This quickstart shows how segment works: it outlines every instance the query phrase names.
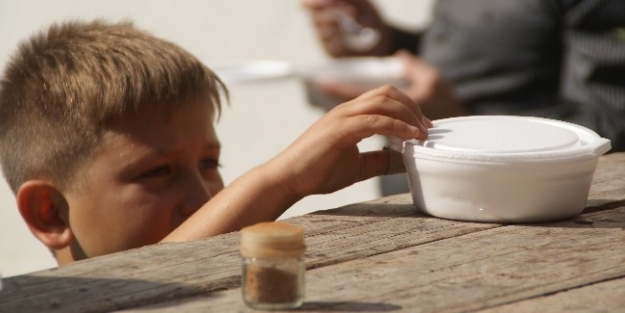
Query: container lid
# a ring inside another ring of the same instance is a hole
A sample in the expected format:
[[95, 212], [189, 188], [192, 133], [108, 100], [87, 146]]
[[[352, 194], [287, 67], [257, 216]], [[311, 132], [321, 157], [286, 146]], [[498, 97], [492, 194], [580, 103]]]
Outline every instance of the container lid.
[[406, 149], [405, 153], [413, 153], [413, 157], [431, 159], [477, 163], [545, 162], [569, 160], [581, 160], [598, 157], [611, 149], [610, 140], [601, 137], [591, 130], [582, 126], [566, 122], [544, 118], [517, 116], [469, 116], [444, 119], [434, 121], [434, 127], [430, 129], [428, 139], [424, 140], [410, 140], [402, 144], [395, 139], [391, 139], [391, 149]]
[[303, 237], [303, 228], [282, 222], [262, 222], [251, 226], [246, 227], [241, 230], [241, 254], [246, 257], [278, 258], [281, 257], [298, 257], [304, 254], [305, 248]]

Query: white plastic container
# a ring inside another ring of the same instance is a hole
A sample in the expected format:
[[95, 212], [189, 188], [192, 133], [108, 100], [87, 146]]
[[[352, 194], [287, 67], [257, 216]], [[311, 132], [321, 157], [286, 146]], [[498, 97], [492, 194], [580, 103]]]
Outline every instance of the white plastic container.
[[602, 138], [589, 129], [575, 124], [542, 118], [511, 116], [473, 116], [436, 120], [427, 140], [402, 142], [391, 138], [391, 148], [402, 152], [413, 200], [416, 207], [425, 213], [438, 217], [457, 220], [487, 222], [540, 222], [567, 218], [577, 215], [585, 208], [598, 157], [611, 149], [609, 140]]

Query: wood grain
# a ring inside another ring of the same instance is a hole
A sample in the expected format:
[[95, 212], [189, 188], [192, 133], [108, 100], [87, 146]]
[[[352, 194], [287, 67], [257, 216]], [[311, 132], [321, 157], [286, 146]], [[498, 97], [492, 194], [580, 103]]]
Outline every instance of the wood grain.
[[[456, 312], [495, 309], [518, 305], [533, 310], [552, 303], [551, 297], [581, 289], [591, 290], [622, 280], [625, 261], [625, 208], [625, 154], [613, 154], [602, 157], [594, 177], [587, 208], [581, 216], [565, 221], [547, 224], [507, 225], [458, 222], [429, 217], [415, 211], [408, 193], [293, 218], [286, 221], [305, 227], [307, 249], [308, 296], [303, 311], [419, 311]], [[133, 308], [166, 312], [177, 311], [248, 311], [242, 305], [238, 288], [240, 283], [239, 233], [231, 233], [205, 240], [184, 243], [155, 245], [91, 259], [60, 268], [3, 279], [4, 288], [0, 293], [0, 312], [106, 312]], [[610, 303], [604, 305], [597, 301], [596, 307], [610, 308]], [[603, 299], [613, 299], [608, 293]]]
[[[549, 311], [552, 300], [534, 303], [533, 299], [546, 295], [583, 288], [587, 294], [586, 301], [592, 301], [592, 293], [607, 292], [603, 284], [612, 280], [622, 281], [625, 274], [625, 248], [621, 243], [625, 242], [625, 207], [611, 210], [586, 214], [581, 218], [594, 222], [590, 224], [580, 224], [573, 220], [541, 225], [509, 225], [472, 233], [457, 237], [405, 248], [307, 271], [307, 302], [302, 311], [387, 311], [401, 310], [413, 312], [468, 312], [508, 305], [514, 307], [515, 302], [533, 312], [540, 310]], [[187, 312], [226, 312], [247, 311], [240, 299], [239, 289], [215, 294], [212, 298], [196, 298], [128, 311], [135, 312], [173, 312], [178, 309]], [[608, 310], [616, 305], [611, 302], [593, 302], [594, 309]], [[601, 297], [608, 300], [623, 297], [616, 289]]]

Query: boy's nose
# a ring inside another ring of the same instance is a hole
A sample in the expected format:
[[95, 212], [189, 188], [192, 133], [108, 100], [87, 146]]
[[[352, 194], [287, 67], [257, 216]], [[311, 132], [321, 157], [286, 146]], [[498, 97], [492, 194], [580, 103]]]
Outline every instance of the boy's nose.
[[191, 216], [195, 212], [203, 205], [211, 199], [213, 195], [211, 193], [206, 182], [199, 176], [195, 176], [188, 179], [187, 183], [182, 186], [184, 194], [187, 195], [181, 210], [181, 214], [186, 217]]

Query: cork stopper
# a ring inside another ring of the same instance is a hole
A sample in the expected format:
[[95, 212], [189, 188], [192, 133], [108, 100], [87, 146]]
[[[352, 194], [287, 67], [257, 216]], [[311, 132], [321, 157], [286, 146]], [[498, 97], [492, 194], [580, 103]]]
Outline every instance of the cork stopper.
[[298, 257], [304, 255], [305, 247], [303, 237], [303, 228], [282, 222], [262, 222], [257, 224], [243, 228], [241, 231], [241, 254], [245, 257], [277, 258], [290, 257]]

